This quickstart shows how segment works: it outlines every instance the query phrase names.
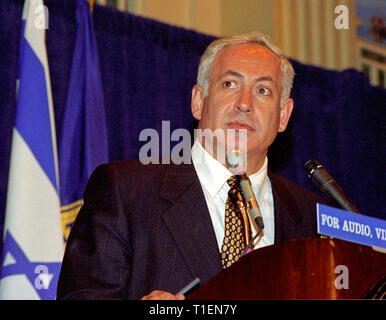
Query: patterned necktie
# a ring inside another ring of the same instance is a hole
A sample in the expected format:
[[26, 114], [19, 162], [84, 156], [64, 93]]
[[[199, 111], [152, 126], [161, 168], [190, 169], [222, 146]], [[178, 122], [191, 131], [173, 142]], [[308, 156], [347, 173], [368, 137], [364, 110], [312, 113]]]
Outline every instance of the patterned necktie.
[[245, 203], [241, 195], [240, 188], [237, 177], [233, 176], [226, 181], [230, 187], [225, 208], [225, 230], [223, 242], [221, 250], [221, 255], [222, 265], [224, 269], [230, 266], [239, 259], [243, 251], [250, 239], [250, 226], [247, 214]]

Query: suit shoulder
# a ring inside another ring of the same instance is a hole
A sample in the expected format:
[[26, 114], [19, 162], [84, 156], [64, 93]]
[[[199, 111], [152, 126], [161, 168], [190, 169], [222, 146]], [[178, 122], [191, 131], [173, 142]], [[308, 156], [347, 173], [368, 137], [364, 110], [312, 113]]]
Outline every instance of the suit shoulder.
[[274, 197], [275, 213], [281, 213], [274, 216], [278, 224], [278, 237], [283, 241], [297, 238], [312, 237], [317, 236], [316, 215], [316, 204], [319, 203], [326, 204], [326, 200], [325, 200], [317, 194], [294, 182], [286, 178], [270, 172], [269, 176], [271, 181], [273, 195]]
[[154, 176], [154, 174], [160, 174], [166, 170], [166, 166], [161, 164], [144, 164], [138, 159], [132, 159], [130, 160], [121, 160], [108, 163], [100, 165], [95, 170], [95, 172], [108, 172], [122, 176], [131, 176], [135, 177], [139, 175], [143, 177], [148, 176]]
[[287, 193], [291, 194], [298, 198], [298, 197], [304, 199], [304, 201], [306, 201], [317, 202], [326, 204], [327, 202], [326, 200], [317, 194], [311, 191], [297, 183], [277, 174], [270, 172], [270, 177], [272, 182], [275, 186], [276, 187], [281, 189], [285, 189]]

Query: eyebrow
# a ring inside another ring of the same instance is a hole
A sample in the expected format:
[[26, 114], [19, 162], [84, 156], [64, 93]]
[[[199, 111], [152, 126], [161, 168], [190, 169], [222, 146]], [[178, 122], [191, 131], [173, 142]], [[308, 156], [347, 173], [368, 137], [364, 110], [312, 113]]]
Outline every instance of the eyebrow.
[[[241, 74], [237, 72], [232, 70], [229, 70], [225, 72], [218, 78], [220, 79], [224, 77], [229, 75], [234, 76], [238, 78], [243, 78], [245, 77]], [[255, 80], [255, 82], [268, 81], [274, 82], [271, 76], [261, 76]]]

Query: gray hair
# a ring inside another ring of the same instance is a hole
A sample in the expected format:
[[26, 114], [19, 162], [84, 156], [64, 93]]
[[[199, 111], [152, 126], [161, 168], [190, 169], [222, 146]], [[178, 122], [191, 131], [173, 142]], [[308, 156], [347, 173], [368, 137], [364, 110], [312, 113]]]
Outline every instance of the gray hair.
[[291, 64], [288, 60], [278, 48], [272, 44], [269, 36], [258, 32], [254, 32], [246, 34], [237, 34], [218, 39], [212, 42], [206, 49], [200, 60], [197, 78], [197, 84], [203, 88], [203, 96], [206, 97], [208, 93], [211, 71], [213, 62], [218, 52], [219, 52], [226, 47], [231, 46], [248, 43], [255, 43], [266, 47], [276, 54], [280, 58], [283, 77], [283, 87], [281, 95], [280, 104], [282, 106], [284, 102], [290, 95], [293, 83], [294, 75], [295, 75], [294, 70]]

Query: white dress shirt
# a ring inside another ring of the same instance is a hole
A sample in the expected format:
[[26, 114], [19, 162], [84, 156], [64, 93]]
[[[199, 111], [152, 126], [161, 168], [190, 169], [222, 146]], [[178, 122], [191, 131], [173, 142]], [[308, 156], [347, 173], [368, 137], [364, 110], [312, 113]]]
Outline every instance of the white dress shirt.
[[[228, 194], [230, 188], [226, 181], [233, 175], [228, 169], [210, 155], [202, 146], [197, 139], [192, 148], [192, 161], [196, 171], [203, 190], [215, 232], [219, 250], [220, 252], [224, 236], [225, 212], [225, 206]], [[266, 156], [263, 167], [257, 172], [249, 176], [250, 181], [264, 221], [264, 230], [255, 243], [254, 249], [274, 244], [274, 209], [271, 185], [268, 175], [268, 160]], [[256, 234], [255, 224], [251, 222], [252, 236]]]

